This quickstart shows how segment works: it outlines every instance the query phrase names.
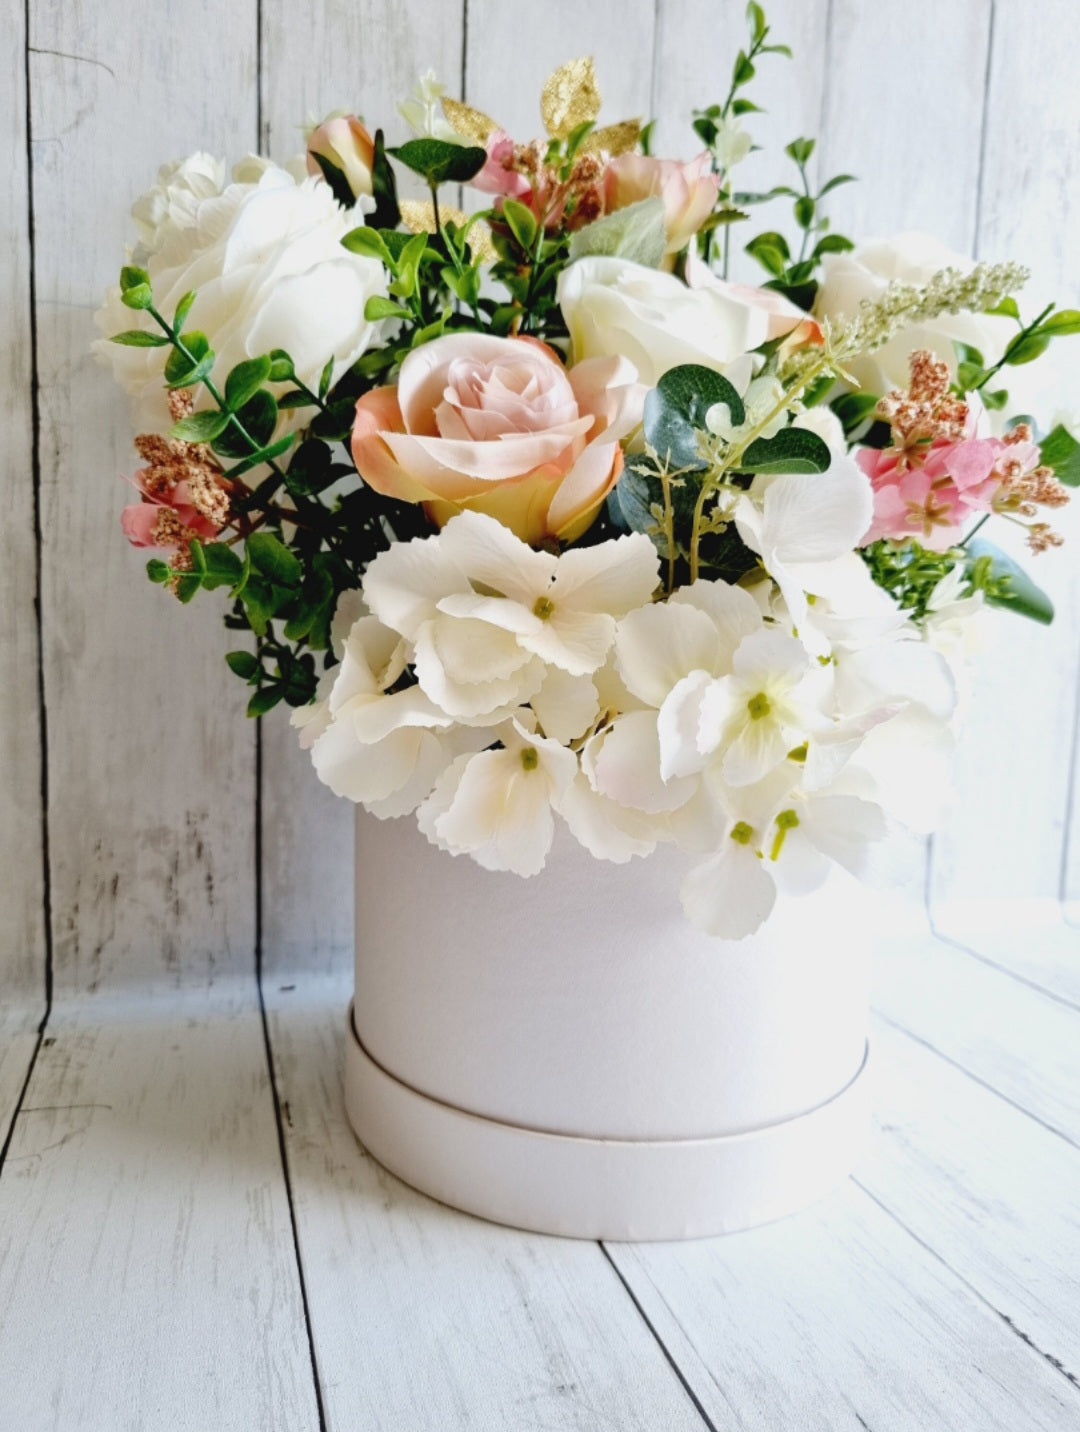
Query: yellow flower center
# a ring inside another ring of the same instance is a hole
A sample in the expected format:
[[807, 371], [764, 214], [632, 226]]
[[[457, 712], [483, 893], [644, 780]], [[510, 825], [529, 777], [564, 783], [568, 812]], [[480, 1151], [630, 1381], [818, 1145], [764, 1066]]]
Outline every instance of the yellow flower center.
[[748, 845], [753, 838], [754, 834], [753, 828], [746, 821], [739, 821], [733, 828], [730, 834], [733, 840], [742, 845]]
[[792, 808], [779, 813], [776, 818], [776, 824], [777, 830], [770, 853], [770, 857], [773, 861], [777, 860], [781, 851], [788, 831], [799, 826], [799, 820], [797, 814]]
[[538, 752], [535, 747], [528, 746], [522, 749], [520, 756], [522, 766], [524, 770], [528, 772], [537, 769], [539, 762]]
[[767, 695], [763, 692], [759, 692], [748, 701], [747, 708], [752, 720], [759, 720], [768, 716], [771, 712], [771, 704]]
[[548, 598], [544, 596], [539, 596], [534, 605], [533, 614], [543, 621], [547, 621], [554, 615], [555, 609], [555, 604]]

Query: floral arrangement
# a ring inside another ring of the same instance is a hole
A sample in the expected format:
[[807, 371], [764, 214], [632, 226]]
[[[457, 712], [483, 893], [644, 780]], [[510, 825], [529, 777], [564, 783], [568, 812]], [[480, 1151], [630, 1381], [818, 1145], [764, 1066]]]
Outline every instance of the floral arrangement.
[[[825, 199], [849, 175], [812, 183], [813, 141], [788, 144], [792, 185], [743, 193], [735, 176], [751, 148], [749, 85], [775, 45], [760, 6], [753, 4], [725, 100], [693, 114], [702, 153], [686, 164], [650, 154], [650, 128], [633, 119], [597, 127], [601, 101], [592, 60], [574, 60], [548, 78], [540, 104], [546, 137], [521, 140], [426, 77], [402, 110], [415, 135], [394, 148], [351, 113], [311, 127], [304, 161], [285, 168], [251, 156], [231, 171], [204, 153], [167, 167], [133, 209], [138, 241], [100, 315], [103, 355], [139, 405], [137, 495], [121, 515], [128, 540], [151, 551], [148, 576], [185, 603], [204, 590], [227, 592], [226, 625], [256, 638], [225, 658], [251, 689], [251, 716], [286, 701], [321, 781], [380, 817], [413, 816], [432, 843], [495, 870], [538, 873], [561, 821], [592, 857], [621, 863], [672, 842], [688, 854], [682, 905], [705, 930], [737, 940], [767, 919], [778, 893], [811, 890], [835, 863], [868, 877], [894, 824], [926, 832], [939, 817], [964, 656], [978, 614], [991, 606], [1048, 622], [1049, 602], [1016, 563], [976, 534], [990, 518], [1022, 525], [1036, 554], [1061, 542], [1045, 518], [1080, 481], [1080, 444], [1064, 424], [1045, 429], [1011, 409], [1004, 376], [1080, 326], [1080, 313], [1048, 307], [1025, 319], [1014, 297], [1027, 275], [1016, 263], [972, 264], [912, 235], [858, 246], [829, 228]], [[798, 251], [774, 228], [741, 240], [763, 205], [791, 205]], [[761, 287], [729, 281], [736, 244], [764, 270]], [[396, 169], [421, 178], [430, 199], [398, 198]], [[482, 197], [468, 215], [448, 202], [459, 189]]]

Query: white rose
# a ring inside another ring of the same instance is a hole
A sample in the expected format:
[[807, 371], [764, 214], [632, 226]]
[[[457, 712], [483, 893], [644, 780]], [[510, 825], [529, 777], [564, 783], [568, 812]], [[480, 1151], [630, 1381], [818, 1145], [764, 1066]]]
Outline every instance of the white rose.
[[[721, 372], [765, 342], [769, 336], [769, 312], [718, 285], [691, 289], [672, 275], [616, 257], [589, 256], [570, 263], [559, 278], [557, 296], [571, 337], [574, 363], [593, 357], [619, 355], [634, 363], [641, 383], [653, 388], [664, 373], [681, 364], [696, 363]], [[743, 372], [727, 374], [738, 388], [745, 388], [751, 372], [748, 359]]]
[[203, 200], [220, 195], [225, 185], [226, 170], [223, 161], [205, 152], [198, 152], [183, 160], [163, 165], [159, 170], [157, 184], [138, 199], [132, 207], [132, 214], [139, 240], [136, 256], [142, 263], [148, 255], [157, 251], [172, 231], [195, 228], [199, 207]]
[[[847, 253], [825, 255], [823, 262], [823, 280], [815, 306], [816, 315], [837, 322], [855, 316], [862, 301], [877, 299], [894, 280], [915, 284], [925, 284], [935, 273], [949, 266], [965, 272], [973, 266], [972, 261], [948, 249], [933, 237], [908, 232], [890, 239], [872, 240]], [[1016, 328], [1008, 319], [980, 314], [944, 314], [938, 318], [903, 328], [895, 338], [873, 353], [844, 364], [865, 391], [883, 394], [895, 388], [906, 388], [909, 380], [908, 357], [916, 349], [929, 349], [956, 372], [955, 340], [978, 349], [988, 365], [997, 361]]]
[[[300, 381], [315, 389], [328, 358], [334, 358], [334, 381], [377, 339], [381, 327], [364, 319], [365, 304], [372, 295], [385, 294], [385, 272], [378, 260], [350, 253], [341, 246], [340, 237], [363, 221], [361, 208], [345, 210], [335, 200], [329, 186], [317, 178], [298, 180], [282, 169], [269, 164], [243, 182], [234, 182], [221, 192], [196, 197], [194, 171], [186, 169], [182, 186], [187, 196], [181, 204], [176, 183], [166, 184], [161, 202], [147, 202], [142, 212], [156, 214], [155, 249], [144, 258], [158, 311], [170, 319], [183, 295], [194, 290], [196, 297], [185, 327], [205, 332], [217, 356], [212, 377], [220, 388], [237, 363], [280, 347], [290, 354]], [[168, 424], [161, 376], [169, 349], [119, 346], [102, 339], [94, 348], [138, 403], [140, 420], [158, 430]], [[152, 319], [125, 307], [116, 287], [108, 292], [96, 321], [106, 335], [138, 326], [153, 329]], [[204, 390], [198, 406], [211, 403]]]

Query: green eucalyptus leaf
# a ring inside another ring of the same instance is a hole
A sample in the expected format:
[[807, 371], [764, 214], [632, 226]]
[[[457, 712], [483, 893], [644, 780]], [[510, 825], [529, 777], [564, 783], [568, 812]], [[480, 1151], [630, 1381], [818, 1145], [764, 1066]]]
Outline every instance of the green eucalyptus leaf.
[[146, 269], [132, 265], [125, 265], [120, 272], [120, 288], [122, 293], [126, 293], [134, 289], [150, 285], [150, 277]]
[[1051, 624], [1055, 611], [1050, 599], [1032, 580], [1018, 563], [994, 545], [981, 539], [972, 539], [965, 548], [968, 573], [985, 593], [985, 599], [989, 604], [1001, 607], [1043, 624]]
[[229, 468], [225, 475], [231, 478], [239, 477], [254, 468], [266, 463], [273, 461], [287, 451], [294, 441], [294, 435], [289, 434], [247, 456]]
[[719, 403], [727, 404], [732, 424], [737, 426], [745, 422], [745, 409], [742, 399], [729, 381], [711, 369], [691, 364], [670, 369], [646, 396], [644, 414], [645, 437], [661, 458], [674, 468], [704, 468], [707, 464], [701, 455], [699, 433], [706, 430], [706, 416], [710, 408]]
[[180, 299], [174, 314], [173, 325], [174, 331], [181, 332], [193, 306], [196, 298], [196, 291], [189, 291]]
[[224, 543], [216, 542], [205, 544], [201, 549], [202, 567], [204, 584], [209, 590], [223, 586], [233, 587], [241, 577], [243, 570], [243, 563], [234, 549]]
[[245, 680], [249, 681], [255, 678], [260, 669], [260, 663], [254, 654], [245, 650], [235, 650], [225, 654], [225, 659], [231, 670], [238, 676]]
[[269, 355], [271, 366], [267, 381], [274, 383], [280, 383], [295, 380], [295, 371], [293, 361], [288, 353], [282, 349], [273, 349]]
[[146, 569], [148, 578], [154, 583], [162, 584], [168, 581], [174, 573], [167, 563], [159, 558], [152, 558], [147, 561]]
[[760, 438], [750, 444], [739, 463], [739, 470], [752, 473], [781, 474], [813, 474], [825, 472], [831, 463], [831, 453], [826, 443], [817, 435], [807, 430], [789, 426], [770, 439]]

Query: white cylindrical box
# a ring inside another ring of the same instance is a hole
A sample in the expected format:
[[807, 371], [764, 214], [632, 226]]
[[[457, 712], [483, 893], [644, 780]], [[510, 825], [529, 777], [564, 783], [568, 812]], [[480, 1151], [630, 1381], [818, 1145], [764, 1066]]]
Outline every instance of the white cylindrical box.
[[704, 1236], [768, 1221], [810, 1203], [848, 1174], [865, 1132], [869, 944], [858, 885], [840, 876], [810, 897], [781, 904], [762, 932], [741, 942], [717, 941], [690, 926], [681, 912], [677, 888], [688, 858], [669, 848], [621, 866], [595, 861], [561, 828], [544, 872], [530, 880], [488, 871], [431, 847], [411, 820], [379, 821], [357, 812], [356, 995], [347, 1047], [346, 1104], [355, 1132], [372, 1155], [407, 1182], [444, 1202], [499, 1222], [567, 1236], [642, 1239]]

